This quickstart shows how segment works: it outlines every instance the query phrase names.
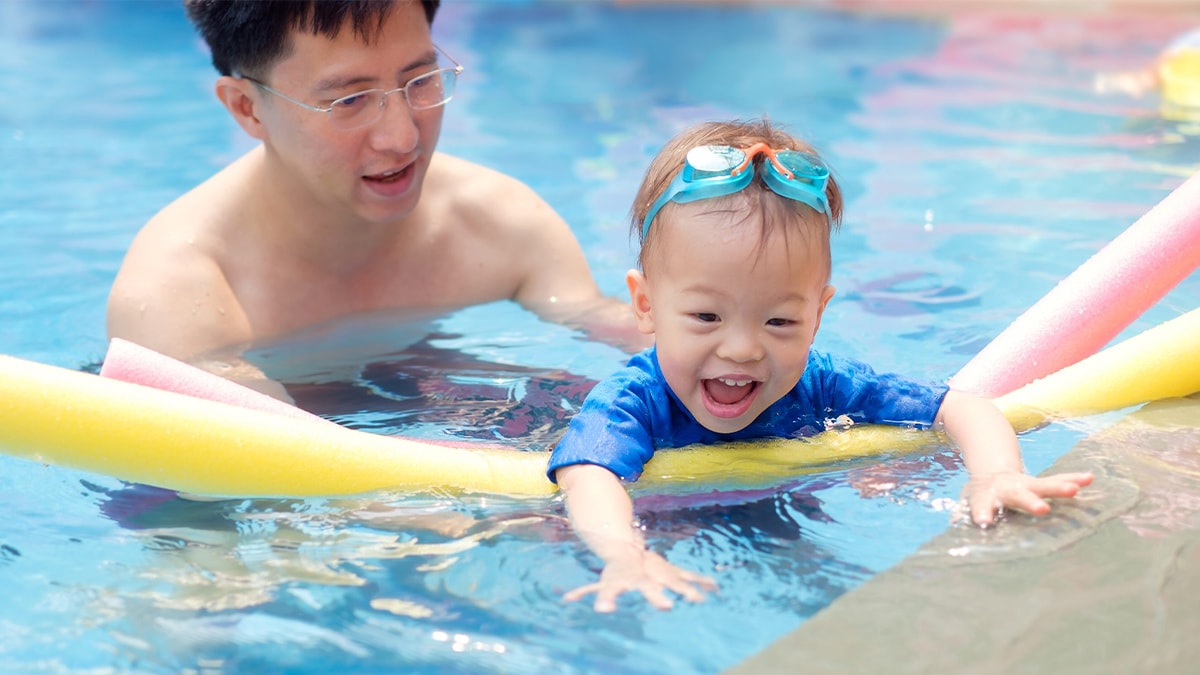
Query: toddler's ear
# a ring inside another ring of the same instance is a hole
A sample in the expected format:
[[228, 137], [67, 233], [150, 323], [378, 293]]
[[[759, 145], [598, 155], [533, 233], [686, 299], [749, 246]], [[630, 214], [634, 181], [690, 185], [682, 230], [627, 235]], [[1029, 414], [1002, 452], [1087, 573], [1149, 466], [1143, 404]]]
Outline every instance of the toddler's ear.
[[632, 269], [626, 273], [626, 282], [630, 293], [631, 303], [636, 319], [638, 330], [645, 334], [651, 334], [655, 331], [647, 279], [641, 270]]
[[821, 305], [817, 310], [817, 322], [816, 327], [812, 330], [812, 334], [816, 335], [817, 331], [821, 329], [821, 316], [824, 315], [824, 310], [829, 304], [829, 300], [833, 300], [833, 294], [839, 291], [837, 287], [829, 286], [827, 282], [825, 287], [821, 292]]
[[836, 291], [835, 287], [827, 284], [822, 291], [820, 303], [816, 319], [816, 325], [814, 329], [814, 335], [819, 328], [823, 313], [828, 303], [832, 298]]
[[836, 287], [832, 285], [827, 284], [822, 291], [821, 310], [823, 312], [828, 303], [836, 293]]

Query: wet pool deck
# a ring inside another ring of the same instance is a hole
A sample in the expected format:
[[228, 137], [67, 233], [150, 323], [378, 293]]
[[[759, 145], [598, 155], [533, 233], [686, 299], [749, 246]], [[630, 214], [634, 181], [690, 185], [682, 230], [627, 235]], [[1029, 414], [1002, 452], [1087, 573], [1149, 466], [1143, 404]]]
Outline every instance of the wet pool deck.
[[1148, 405], [1078, 444], [1048, 471], [1092, 470], [1098, 479], [1076, 502], [1061, 502], [1034, 526], [1020, 515], [991, 531], [955, 525], [895, 567], [873, 577], [761, 652], [725, 672], [731, 675], [775, 673], [1200, 673], [1200, 411], [1200, 395]]

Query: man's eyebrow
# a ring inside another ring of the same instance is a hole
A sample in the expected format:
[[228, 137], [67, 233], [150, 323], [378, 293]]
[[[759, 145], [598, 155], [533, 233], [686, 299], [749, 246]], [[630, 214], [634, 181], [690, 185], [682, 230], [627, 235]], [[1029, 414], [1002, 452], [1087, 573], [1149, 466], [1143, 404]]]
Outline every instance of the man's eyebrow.
[[348, 88], [354, 85], [362, 84], [365, 85], [374, 82], [371, 78], [363, 76], [354, 76], [348, 77], [335, 75], [321, 80], [316, 83], [314, 89], [319, 92], [324, 91], [334, 91]]
[[[375, 85], [375, 79], [365, 76], [353, 76], [333, 75], [316, 82], [314, 86], [316, 91], [332, 91], [343, 90], [358, 85]], [[425, 66], [433, 66], [437, 64], [437, 55], [435, 51], [430, 51], [397, 71], [403, 73]]]

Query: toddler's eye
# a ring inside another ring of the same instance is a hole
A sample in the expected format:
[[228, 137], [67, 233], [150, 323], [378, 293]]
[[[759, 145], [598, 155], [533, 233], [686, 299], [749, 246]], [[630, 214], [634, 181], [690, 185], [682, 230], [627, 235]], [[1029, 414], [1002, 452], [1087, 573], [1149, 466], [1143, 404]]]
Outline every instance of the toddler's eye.
[[719, 317], [715, 314], [711, 313], [697, 313], [694, 315], [700, 322], [714, 322], [718, 321]]
[[778, 318], [772, 318], [766, 322], [768, 326], [779, 327], [783, 327], [792, 325], [796, 322], [790, 319]]

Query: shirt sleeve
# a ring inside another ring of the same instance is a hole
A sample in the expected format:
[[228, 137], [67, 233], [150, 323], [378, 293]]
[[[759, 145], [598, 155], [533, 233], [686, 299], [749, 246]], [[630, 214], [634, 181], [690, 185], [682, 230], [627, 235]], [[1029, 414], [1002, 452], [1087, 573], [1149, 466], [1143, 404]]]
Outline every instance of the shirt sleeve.
[[578, 412], [572, 419], [563, 437], [551, 454], [547, 474], [551, 482], [557, 482], [555, 472], [561, 467], [579, 464], [594, 464], [608, 469], [623, 480], [634, 481], [640, 476], [645, 464], [653, 454], [654, 449], [651, 422], [652, 415], [646, 389], [642, 384], [637, 371], [627, 369], [598, 384], [589, 394]]
[[946, 384], [923, 383], [890, 373], [876, 373], [869, 365], [852, 359], [813, 352], [810, 356], [809, 368], [813, 369], [816, 376], [814, 384], [819, 391], [815, 393], [826, 409], [836, 415], [845, 414], [856, 422], [928, 428], [932, 426], [942, 402], [949, 388]]

